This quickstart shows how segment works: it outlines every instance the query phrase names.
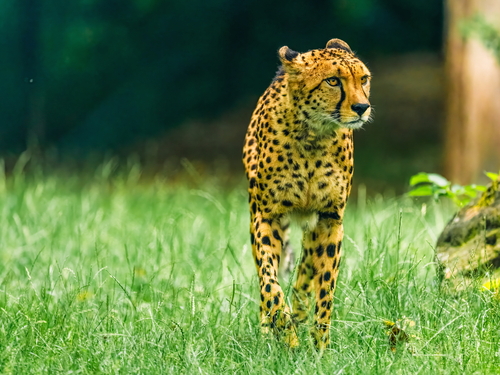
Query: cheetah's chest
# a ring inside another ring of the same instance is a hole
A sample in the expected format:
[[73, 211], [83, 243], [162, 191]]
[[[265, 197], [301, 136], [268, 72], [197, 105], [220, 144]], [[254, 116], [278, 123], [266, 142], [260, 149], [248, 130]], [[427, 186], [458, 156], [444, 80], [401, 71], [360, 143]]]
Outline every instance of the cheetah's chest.
[[262, 193], [262, 202], [265, 211], [279, 214], [289, 212], [312, 212], [336, 210], [343, 207], [348, 195], [353, 171], [352, 143], [349, 138], [342, 140], [329, 140], [329, 145], [318, 152], [308, 152], [302, 149], [277, 150], [276, 155], [270, 156], [263, 154], [259, 163], [259, 187]]

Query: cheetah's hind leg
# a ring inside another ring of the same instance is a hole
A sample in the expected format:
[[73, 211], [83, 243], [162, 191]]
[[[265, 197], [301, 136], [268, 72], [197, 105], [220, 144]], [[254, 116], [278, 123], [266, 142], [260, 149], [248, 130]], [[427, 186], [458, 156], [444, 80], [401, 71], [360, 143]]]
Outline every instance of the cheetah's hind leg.
[[286, 280], [290, 278], [293, 274], [295, 266], [295, 255], [292, 247], [290, 243], [290, 219], [286, 217], [281, 220], [281, 228], [283, 232], [283, 241], [281, 262], [279, 270], [280, 276], [281, 278]]

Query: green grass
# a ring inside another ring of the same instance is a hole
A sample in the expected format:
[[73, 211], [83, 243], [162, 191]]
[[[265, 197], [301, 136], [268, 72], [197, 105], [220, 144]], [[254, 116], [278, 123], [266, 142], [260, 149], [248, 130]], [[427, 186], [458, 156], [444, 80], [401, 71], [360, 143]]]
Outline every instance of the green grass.
[[[249, 243], [245, 185], [229, 190], [220, 188], [215, 180], [190, 185], [162, 179], [138, 182], [139, 170], [134, 167], [125, 173], [111, 173], [112, 165], [106, 164], [85, 177], [68, 174], [48, 174], [38, 171], [26, 177], [18, 171], [8, 178], [0, 178], [0, 374], [71, 373], [216, 374], [220, 373], [289, 374], [418, 374], [500, 373], [500, 302], [494, 295], [473, 289], [457, 294], [441, 291], [436, 283], [432, 253], [436, 237], [448, 218], [451, 210], [429, 203], [425, 206], [407, 199], [378, 197], [350, 202], [345, 220], [344, 254], [331, 331], [333, 345], [320, 358], [312, 347], [305, 327], [299, 332], [303, 345], [292, 351], [273, 339], [260, 336], [258, 325], [258, 286]], [[412, 335], [408, 348], [403, 343], [392, 353], [382, 321], [406, 318], [416, 322], [407, 332]], [[294, 240], [298, 251], [298, 237], [295, 233]]]

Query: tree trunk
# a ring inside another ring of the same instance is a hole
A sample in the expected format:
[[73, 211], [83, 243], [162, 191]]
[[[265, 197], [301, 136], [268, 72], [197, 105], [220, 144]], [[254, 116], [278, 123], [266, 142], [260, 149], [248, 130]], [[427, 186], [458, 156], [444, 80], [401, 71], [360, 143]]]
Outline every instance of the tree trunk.
[[484, 170], [496, 172], [500, 169], [500, 62], [496, 60], [493, 53], [485, 47], [483, 42], [476, 36], [464, 37], [461, 28], [465, 20], [479, 14], [490, 24], [500, 30], [500, 0], [447, 0], [446, 72], [447, 76], [447, 102], [445, 128], [445, 175], [453, 182], [463, 184], [477, 182]]

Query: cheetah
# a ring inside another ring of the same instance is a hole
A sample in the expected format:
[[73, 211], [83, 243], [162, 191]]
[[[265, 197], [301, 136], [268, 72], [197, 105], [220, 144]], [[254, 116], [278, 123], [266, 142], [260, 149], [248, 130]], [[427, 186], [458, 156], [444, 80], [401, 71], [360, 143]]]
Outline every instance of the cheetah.
[[[343, 215], [350, 191], [353, 172], [353, 131], [371, 119], [371, 106], [369, 100], [371, 75], [369, 70], [355, 55], [347, 43], [339, 39], [331, 39], [324, 48], [298, 53], [285, 46], [278, 50], [281, 66], [271, 84], [258, 101], [247, 132], [243, 152], [243, 161], [249, 183], [250, 231], [252, 250], [260, 283], [260, 324], [263, 333], [273, 332], [290, 347], [299, 346], [296, 325], [307, 320], [311, 294], [314, 289], [315, 299], [314, 323], [311, 332], [316, 346], [321, 352], [329, 346], [329, 331], [334, 292], [337, 284], [343, 235]], [[290, 218], [298, 218], [303, 230], [302, 256], [293, 290], [292, 309], [286, 304], [284, 292], [278, 281], [280, 258], [286, 256]]]

